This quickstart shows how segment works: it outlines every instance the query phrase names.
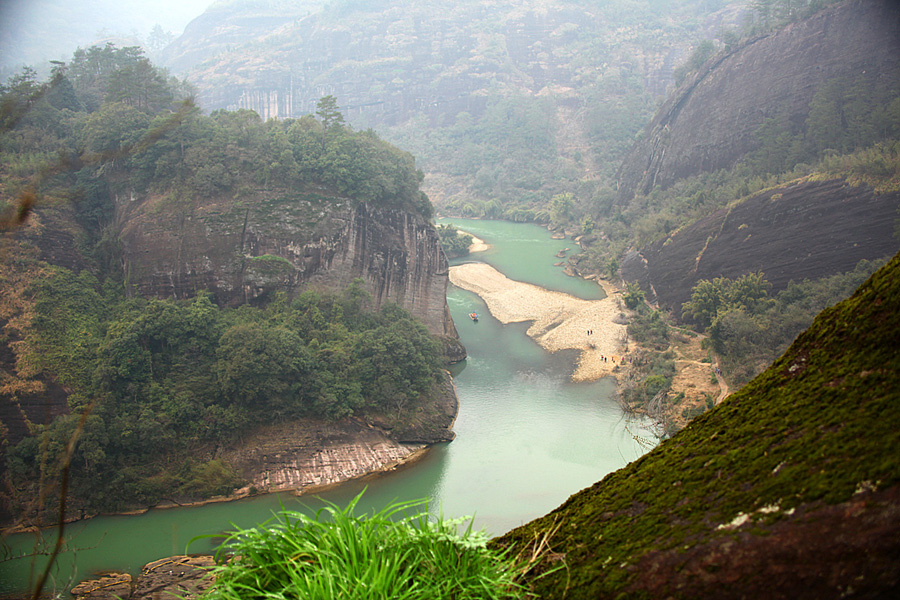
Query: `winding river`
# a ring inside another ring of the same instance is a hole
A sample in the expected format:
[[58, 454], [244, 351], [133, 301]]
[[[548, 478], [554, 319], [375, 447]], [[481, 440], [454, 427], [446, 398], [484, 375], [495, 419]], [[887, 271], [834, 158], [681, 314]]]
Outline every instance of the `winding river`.
[[[367, 486], [361, 508], [381, 507], [394, 500], [430, 498], [433, 509], [447, 516], [474, 515], [475, 526], [497, 535], [552, 510], [572, 494], [640, 456], [644, 451], [631, 434], [648, 437], [639, 423], [627, 419], [615, 400], [615, 384], [611, 379], [576, 384], [569, 381], [575, 356], [570, 352], [548, 354], [525, 335], [527, 323], [503, 325], [493, 319], [478, 296], [451, 286], [447, 302], [470, 358], [453, 369], [460, 402], [455, 441], [432, 448], [423, 458], [398, 471], [345, 484], [320, 495], [325, 499], [342, 505]], [[167, 555], [184, 553], [191, 538], [254, 525], [270, 518], [282, 505], [292, 509], [316, 509], [317, 498], [274, 494], [238, 501], [187, 508], [152, 510], [142, 515], [101, 517], [68, 526], [67, 546], [53, 574], [60, 590], [100, 569], [138, 572], [143, 564]], [[576, 245], [570, 240], [553, 240], [546, 229], [533, 225], [493, 221], [447, 220], [491, 244], [491, 249], [465, 259], [487, 262], [511, 278], [589, 299], [603, 298], [603, 290], [594, 283], [563, 275], [557, 252]], [[19, 593], [28, 587], [31, 559], [0, 562], [0, 596]], [[18, 535], [5, 540], [14, 553], [28, 553], [36, 541], [33, 535]], [[204, 539], [190, 544], [189, 552], [209, 552], [212, 543]], [[481, 316], [477, 324], [466, 317], [473, 310]]]

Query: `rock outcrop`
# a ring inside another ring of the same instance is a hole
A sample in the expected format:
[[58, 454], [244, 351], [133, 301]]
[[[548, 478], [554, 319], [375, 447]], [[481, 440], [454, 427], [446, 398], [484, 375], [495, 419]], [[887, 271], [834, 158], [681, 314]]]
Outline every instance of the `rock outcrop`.
[[169, 598], [179, 598], [190, 600], [200, 597], [212, 584], [214, 580], [209, 570], [215, 563], [213, 557], [204, 555], [190, 556], [181, 555], [156, 560], [144, 566], [138, 576], [134, 577], [126, 573], [110, 573], [94, 579], [84, 581], [71, 590], [71, 594], [78, 600], [161, 600]]
[[649, 298], [679, 315], [682, 303], [690, 300], [691, 289], [699, 280], [720, 277], [736, 278], [751, 272], [762, 271], [775, 292], [785, 289], [790, 280], [816, 279], [851, 270], [860, 260], [881, 258], [893, 255], [900, 247], [900, 241], [894, 235], [900, 193], [878, 193], [866, 185], [852, 186], [840, 179], [821, 181], [800, 180], [756, 194], [731, 207], [720, 209], [707, 217], [677, 231], [639, 252], [634, 252], [623, 262], [622, 273], [629, 281], [639, 281]]
[[804, 123], [814, 94], [823, 83], [839, 77], [854, 77], [867, 74], [871, 83], [893, 83], [900, 79], [900, 4], [891, 0], [855, 0], [841, 3], [775, 33], [751, 40], [738, 48], [713, 60], [683, 84], [664, 104], [625, 159], [617, 175], [620, 198], [627, 201], [637, 193], [647, 194], [656, 186], [666, 188], [679, 179], [699, 173], [729, 168], [760, 145], [757, 132], [766, 119], [780, 117], [794, 123]]
[[289, 490], [301, 493], [353, 479], [365, 475], [393, 469], [415, 458], [423, 450], [434, 443], [449, 442], [455, 437], [452, 428], [458, 409], [458, 402], [451, 378], [447, 374], [434, 391], [436, 397], [418, 401], [406, 407], [402, 414], [367, 414], [360, 418], [346, 418], [339, 421], [327, 421], [308, 419], [268, 426], [243, 434], [240, 445], [219, 454], [248, 482], [247, 489], [269, 492]]
[[394, 302], [422, 320], [432, 334], [457, 337], [447, 306], [448, 264], [434, 226], [417, 214], [363, 204], [354, 205], [347, 199], [337, 198], [322, 189], [260, 194], [243, 202], [232, 199], [205, 202], [181, 208], [160, 210], [163, 199], [153, 197], [135, 202], [124, 200], [119, 202], [123, 256], [127, 282], [132, 293], [148, 297], [185, 298], [207, 290], [221, 306], [260, 301], [277, 291], [284, 291], [290, 296], [308, 288], [339, 292], [361, 277], [376, 309], [386, 302]]

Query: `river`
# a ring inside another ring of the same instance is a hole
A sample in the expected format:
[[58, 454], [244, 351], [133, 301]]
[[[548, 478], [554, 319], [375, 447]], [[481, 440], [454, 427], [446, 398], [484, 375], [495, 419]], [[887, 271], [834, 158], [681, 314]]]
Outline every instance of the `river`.
[[[493, 319], [478, 296], [451, 286], [447, 303], [470, 357], [452, 369], [460, 401], [454, 442], [436, 446], [415, 463], [385, 475], [345, 484], [320, 495], [325, 499], [342, 505], [367, 486], [361, 508], [381, 507], [394, 500], [431, 499], [432, 508], [448, 517], [474, 515], [476, 527], [498, 535], [553, 509], [572, 494], [640, 456], [645, 450], [633, 438], [632, 433], [650, 438], [639, 423], [627, 419], [615, 400], [615, 383], [611, 379], [575, 384], [570, 381], [575, 354], [566, 352], [549, 355], [526, 335], [527, 323], [503, 325]], [[67, 526], [67, 551], [60, 557], [53, 576], [60, 589], [101, 569], [138, 572], [143, 564], [167, 555], [184, 553], [190, 539], [263, 522], [281, 507], [315, 509], [316, 498], [277, 494], [196, 507], [147, 511], [142, 515], [101, 517]], [[603, 298], [603, 290], [594, 283], [562, 274], [557, 253], [567, 247], [577, 248], [571, 240], [553, 240], [546, 229], [530, 224], [452, 219], [439, 222], [451, 222], [491, 244], [491, 249], [464, 259], [488, 262], [509, 277], [588, 299]], [[20, 593], [28, 587], [31, 560], [0, 561], [0, 595]], [[33, 535], [17, 535], [5, 540], [14, 553], [27, 553], [34, 543]], [[212, 544], [205, 540], [190, 544], [189, 552], [208, 552]], [[481, 316], [477, 324], [466, 317], [473, 310]]]

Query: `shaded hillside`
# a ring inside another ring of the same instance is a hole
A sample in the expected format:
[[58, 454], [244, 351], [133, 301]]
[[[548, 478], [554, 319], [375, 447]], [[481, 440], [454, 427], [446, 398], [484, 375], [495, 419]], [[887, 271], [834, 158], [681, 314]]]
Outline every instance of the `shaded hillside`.
[[[647, 455], [576, 495], [551, 513], [503, 536], [497, 543], [528, 547], [547, 536], [548, 548], [532, 578], [534, 590], [544, 598], [672, 597], [677, 598], [880, 598], [894, 597], [900, 587], [900, 402], [900, 353], [895, 345], [900, 326], [900, 259], [899, 255], [869, 279], [851, 298], [823, 312], [778, 361], [744, 388]], [[539, 573], [560, 564], [565, 567], [540, 580]]]
[[820, 180], [803, 179], [753, 195], [730, 207], [721, 209], [655, 242], [641, 252], [631, 254], [623, 264], [622, 272], [626, 279], [642, 282], [643, 286], [660, 305], [680, 316], [682, 304], [691, 298], [691, 289], [699, 280], [726, 277], [734, 279], [749, 272], [762, 271], [776, 292], [784, 289], [791, 280], [816, 279], [851, 270], [861, 260], [893, 255], [900, 246], [900, 241], [894, 235], [900, 192], [878, 193], [867, 185], [852, 186], [842, 179]]
[[[732, 168], [736, 163], [761, 146], [761, 128], [770, 120], [778, 120], [792, 133], [802, 128], [809, 115], [811, 102], [818, 91], [829, 82], [842, 79], [855, 82], [863, 80], [868, 93], [879, 87], [896, 90], [900, 75], [900, 5], [890, 0], [852, 0], [827, 9], [806, 20], [795, 23], [775, 33], [751, 40], [736, 50], [719, 55], [685, 83], [669, 98], [628, 154], [618, 172], [619, 197], [626, 201], [635, 194], [647, 194], [656, 186], [666, 188], [679, 179], [699, 173]], [[848, 109], [843, 118], [851, 118]]]

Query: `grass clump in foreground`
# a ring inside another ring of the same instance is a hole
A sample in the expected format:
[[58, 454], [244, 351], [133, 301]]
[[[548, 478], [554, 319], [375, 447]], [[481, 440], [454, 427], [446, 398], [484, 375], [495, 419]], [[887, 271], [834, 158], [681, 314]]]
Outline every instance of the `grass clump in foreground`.
[[[471, 519], [436, 520], [428, 513], [426, 501], [397, 502], [371, 515], [353, 515], [361, 493], [343, 509], [329, 503], [312, 517], [296, 512], [284, 510], [272, 520], [256, 528], [236, 531], [230, 534], [216, 555], [215, 584], [206, 598], [247, 600], [256, 598], [353, 599], [503, 599], [524, 597], [526, 590], [515, 581], [519, 567], [509, 554], [486, 548], [487, 536], [483, 531], [473, 531]], [[467, 520], [469, 524], [461, 534], [456, 527]]]

